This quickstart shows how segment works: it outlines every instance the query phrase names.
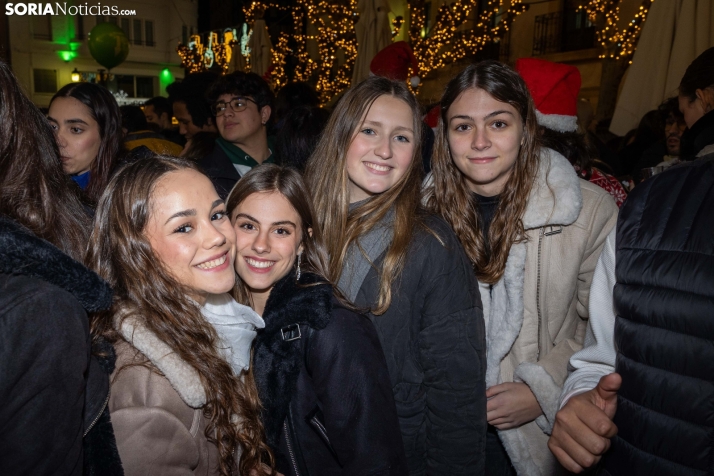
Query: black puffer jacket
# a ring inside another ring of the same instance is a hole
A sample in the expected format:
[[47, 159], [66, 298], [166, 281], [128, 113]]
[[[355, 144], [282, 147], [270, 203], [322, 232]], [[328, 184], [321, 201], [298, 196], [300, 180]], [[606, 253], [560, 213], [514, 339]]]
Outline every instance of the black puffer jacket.
[[275, 452], [278, 471], [286, 475], [352, 475], [407, 475], [406, 463], [387, 368], [374, 327], [368, 319], [341, 306], [334, 298], [330, 284], [319, 284], [316, 276], [303, 273], [299, 286], [292, 272], [275, 284], [264, 310], [265, 329], [259, 331], [254, 349], [254, 375], [264, 409], [262, 414], [268, 443]]
[[[473, 476], [483, 474], [486, 430], [486, 410], [485, 383], [486, 361], [485, 327], [478, 284], [471, 265], [456, 236], [443, 220], [428, 216], [426, 224], [432, 232], [424, 230], [417, 231], [410, 246], [401, 276], [394, 284], [390, 308], [381, 316], [370, 316], [377, 330], [387, 361], [411, 475], [464, 475]], [[379, 289], [379, 275], [373, 267], [367, 275], [355, 300], [358, 307], [370, 308], [377, 300]], [[383, 256], [374, 264], [381, 268]]]
[[0, 403], [0, 474], [5, 475], [119, 475], [123, 474], [106, 405], [109, 391], [109, 373], [113, 365], [111, 358], [100, 361], [90, 356], [90, 342], [87, 312], [107, 309], [111, 304], [111, 289], [99, 277], [49, 243], [38, 238], [9, 218], [0, 216]]
[[617, 283], [614, 287], [616, 368], [622, 379], [614, 422], [619, 429], [604, 460], [604, 474], [623, 476], [667, 475], [672, 476], [709, 476], [714, 474], [714, 153], [694, 161], [674, 166], [637, 186], [621, 209], [617, 229], [616, 273]]

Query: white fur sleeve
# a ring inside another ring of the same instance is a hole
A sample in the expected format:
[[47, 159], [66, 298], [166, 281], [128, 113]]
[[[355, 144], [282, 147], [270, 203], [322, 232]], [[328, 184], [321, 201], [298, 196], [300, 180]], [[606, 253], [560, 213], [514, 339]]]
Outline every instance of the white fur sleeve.
[[613, 297], [613, 290], [616, 282], [615, 269], [615, 254], [616, 228], [613, 229], [607, 238], [595, 269], [590, 290], [589, 310], [590, 314], [583, 349], [572, 356], [570, 360], [570, 367], [571, 373], [564, 384], [559, 409], [573, 396], [595, 388], [600, 378], [615, 371], [616, 351], [614, 345], [614, 333], [615, 317]]

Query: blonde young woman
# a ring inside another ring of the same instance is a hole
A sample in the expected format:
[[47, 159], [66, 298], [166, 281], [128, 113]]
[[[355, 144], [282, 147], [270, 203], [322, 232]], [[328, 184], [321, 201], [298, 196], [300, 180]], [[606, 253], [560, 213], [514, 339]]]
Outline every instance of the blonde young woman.
[[487, 327], [488, 363], [486, 376], [489, 431], [486, 460], [488, 474], [551, 475], [562, 471], [546, 446], [571, 355], [582, 347], [588, 315], [589, 288], [600, 251], [617, 218], [617, 208], [611, 196], [602, 189], [578, 178], [567, 160], [558, 153], [538, 146], [536, 114], [527, 87], [519, 75], [509, 67], [492, 60], [469, 66], [448, 84], [441, 102], [441, 117], [426, 199], [429, 209], [445, 217], [454, 229], [469, 256], [479, 281]]
[[236, 284], [233, 263], [237, 242], [224, 206], [209, 179], [188, 160], [169, 157], [155, 157], [141, 160], [121, 169], [110, 182], [97, 207], [87, 261], [91, 268], [111, 285], [115, 298], [110, 311], [97, 314], [92, 323], [93, 331], [114, 344], [118, 362], [112, 376], [109, 407], [125, 475], [219, 475], [256, 474], [262, 463], [271, 463], [270, 451], [264, 443], [256, 389], [249, 369], [251, 343], [263, 321], [257, 314], [235, 302], [227, 293]]
[[376, 328], [386, 357], [410, 471], [414, 475], [482, 475], [485, 434], [484, 325], [476, 282], [468, 259], [453, 233], [442, 220], [424, 214], [419, 207], [422, 170], [420, 155], [421, 124], [418, 105], [405, 84], [378, 77], [371, 77], [348, 91], [334, 110], [320, 141], [307, 166], [306, 177], [329, 254], [329, 278], [337, 283], [342, 292], [359, 307], [365, 309]]

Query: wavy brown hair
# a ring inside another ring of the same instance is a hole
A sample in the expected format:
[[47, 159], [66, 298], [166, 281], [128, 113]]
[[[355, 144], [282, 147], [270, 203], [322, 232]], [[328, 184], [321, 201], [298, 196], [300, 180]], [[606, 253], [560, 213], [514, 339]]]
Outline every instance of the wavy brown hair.
[[[378, 316], [387, 311], [391, 303], [392, 284], [404, 268], [407, 251], [416, 227], [424, 225], [418, 213], [423, 173], [420, 148], [422, 131], [419, 105], [404, 83], [380, 77], [373, 76], [347, 91], [333, 111], [321, 138], [306, 167], [305, 177], [314, 202], [318, 222], [324, 236], [329, 258], [328, 278], [333, 282], [338, 282], [349, 246], [380, 222], [390, 209], [394, 207], [395, 217], [393, 239], [387, 251], [380, 273], [380, 290], [377, 301], [370, 311]], [[346, 164], [347, 152], [365, 117], [375, 100], [383, 94], [402, 100], [411, 108], [413, 116], [414, 149], [409, 167], [404, 176], [390, 189], [365, 201], [349, 212], [349, 181]]]
[[[522, 220], [539, 164], [538, 127], [533, 102], [527, 86], [518, 73], [505, 64], [495, 61], [485, 61], [469, 66], [449, 82], [441, 100], [441, 115], [432, 160], [432, 180], [426, 191], [426, 208], [444, 217], [454, 230], [471, 261], [479, 280], [492, 285], [501, 279], [512, 244], [525, 240], [525, 232]], [[482, 89], [499, 101], [510, 104], [518, 111], [524, 127], [523, 141], [515, 164], [500, 196], [498, 207], [488, 232], [488, 249], [481, 231], [479, 213], [465, 178], [453, 162], [448, 141], [448, 110], [464, 91], [473, 88]]]
[[[246, 199], [254, 193], [266, 193], [277, 192], [286, 198], [299, 215], [302, 234], [300, 240], [303, 247], [301, 258], [301, 272], [312, 273], [327, 280], [327, 256], [319, 227], [317, 225], [309, 193], [299, 172], [292, 168], [284, 167], [273, 164], [265, 164], [251, 170], [243, 176], [230, 193], [227, 199], [227, 212], [233, 224], [236, 224], [233, 215], [238, 206]], [[234, 296], [239, 303], [252, 306], [251, 292], [238, 276], [234, 292]], [[335, 288], [336, 297], [341, 298], [339, 291]], [[312, 229], [312, 234], [308, 233], [308, 229]]]
[[[109, 311], [93, 316], [91, 323], [93, 335], [102, 336], [113, 343], [123, 339], [118, 331], [122, 321], [130, 317], [138, 320], [164, 342], [182, 359], [194, 368], [201, 377], [208, 398], [202, 412], [210, 420], [205, 431], [206, 437], [217, 445], [220, 457], [219, 469], [220, 475], [247, 474], [264, 462], [273, 465], [272, 456], [264, 440], [264, 433], [260, 417], [260, 405], [251, 372], [244, 374], [242, 379], [234, 374], [230, 366], [216, 349], [218, 338], [215, 330], [202, 315], [195, 301], [189, 298], [192, 291], [172, 277], [153, 250], [145, 234], [145, 229], [150, 218], [154, 189], [159, 179], [172, 172], [185, 169], [198, 170], [193, 163], [185, 159], [162, 156], [155, 156], [129, 165], [121, 169], [108, 185], [97, 206], [86, 263], [112, 286], [115, 296], [113, 306]], [[234, 457], [239, 446], [243, 451], [239, 468]], [[242, 419], [240, 428], [232, 420], [234, 414]]]
[[86, 247], [89, 225], [89, 219], [70, 179], [63, 171], [53, 132], [47, 119], [25, 95], [8, 65], [0, 60], [0, 213], [10, 217], [27, 228], [39, 237], [47, 240], [72, 257], [81, 261]]

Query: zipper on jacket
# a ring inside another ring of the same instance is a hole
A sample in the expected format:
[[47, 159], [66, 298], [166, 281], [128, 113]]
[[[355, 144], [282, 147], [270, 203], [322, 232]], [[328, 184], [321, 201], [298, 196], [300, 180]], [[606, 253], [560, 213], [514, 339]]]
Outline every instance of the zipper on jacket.
[[90, 425], [86, 430], [83, 435], [83, 437], [87, 437], [86, 436], [96, 424], [100, 418], [107, 406], [110, 398], [111, 391], [109, 389], [109, 391], [105, 400], [99, 412]]
[[284, 423], [284, 431], [286, 439], [286, 443], [296, 476], [300, 476], [300, 474], [297, 463], [292, 446], [287, 421], [287, 417]]
[[538, 326], [537, 329], [537, 338], [538, 346], [536, 362], [539, 361], [541, 352], [541, 331], [542, 321], [540, 301], [541, 273], [542, 242], [545, 232], [545, 228], [541, 228], [539, 233], [538, 246], [537, 271], [536, 305]]
[[538, 349], [536, 361], [540, 360], [541, 350], [541, 335], [542, 323], [541, 302], [540, 298], [541, 276], [542, 241], [544, 236], [549, 236], [561, 233], [563, 229], [563, 225], [555, 225], [549, 226], [550, 231], [546, 232], [546, 227], [541, 227], [539, 234], [538, 247], [537, 270], [536, 306], [538, 322], [537, 336], [538, 344]]

